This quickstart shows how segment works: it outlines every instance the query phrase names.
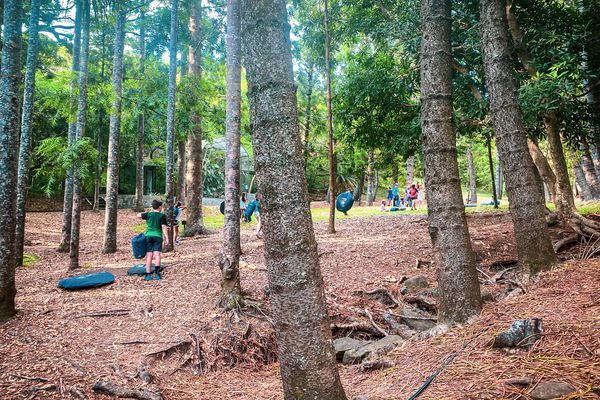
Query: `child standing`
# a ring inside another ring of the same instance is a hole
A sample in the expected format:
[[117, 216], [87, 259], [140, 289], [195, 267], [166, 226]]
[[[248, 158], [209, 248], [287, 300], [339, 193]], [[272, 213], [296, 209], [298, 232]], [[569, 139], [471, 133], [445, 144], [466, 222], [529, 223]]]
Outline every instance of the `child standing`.
[[179, 244], [179, 229], [182, 212], [184, 208], [185, 208], [179, 200], [174, 207], [173, 211], [174, 223], [174, 244]]
[[166, 215], [162, 211], [162, 202], [159, 200], [153, 200], [152, 205], [152, 211], [138, 214], [139, 217], [147, 221], [147, 227], [145, 232], [146, 240], [146, 246], [147, 250], [146, 255], [146, 275], [145, 280], [149, 282], [152, 278], [151, 267], [154, 259], [155, 270], [154, 279], [159, 281], [161, 278], [160, 271], [163, 236], [163, 226], [166, 227], [167, 223]]

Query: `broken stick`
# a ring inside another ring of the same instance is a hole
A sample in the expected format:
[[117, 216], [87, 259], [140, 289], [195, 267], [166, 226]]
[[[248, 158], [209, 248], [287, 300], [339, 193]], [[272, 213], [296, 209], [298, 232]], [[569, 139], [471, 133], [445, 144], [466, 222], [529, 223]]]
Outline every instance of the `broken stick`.
[[147, 390], [139, 389], [133, 389], [121, 386], [110, 382], [104, 381], [98, 381], [94, 384], [93, 389], [94, 391], [122, 398], [131, 398], [141, 400], [162, 400], [162, 396], [159, 394], [151, 392]]

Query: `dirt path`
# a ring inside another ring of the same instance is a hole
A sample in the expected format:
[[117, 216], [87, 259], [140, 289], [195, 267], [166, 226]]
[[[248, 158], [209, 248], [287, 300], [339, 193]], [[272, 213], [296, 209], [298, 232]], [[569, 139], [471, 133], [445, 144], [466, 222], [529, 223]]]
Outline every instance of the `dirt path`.
[[[118, 277], [112, 286], [81, 292], [65, 292], [56, 287], [57, 280], [66, 275], [68, 256], [54, 251], [60, 235], [60, 213], [28, 214], [27, 251], [42, 257], [35, 265], [17, 270], [19, 316], [0, 327], [0, 399], [50, 398], [76, 398], [68, 391], [74, 386], [91, 398], [107, 398], [93, 393], [90, 388], [97, 379], [104, 379], [134, 387], [141, 386], [135, 370], [145, 355], [190, 339], [190, 332], [201, 336], [220, 313], [212, 306], [219, 292], [219, 273], [217, 259], [221, 246], [221, 232], [205, 237], [184, 239], [176, 252], [165, 255], [164, 263], [168, 266], [162, 281], [145, 282], [141, 277], [128, 277], [125, 270], [135, 263], [128, 242], [138, 221], [132, 212], [122, 210], [119, 215], [119, 252], [111, 255], [100, 255], [104, 215], [84, 212], [82, 223], [82, 271], [110, 270]], [[582, 393], [595, 385], [600, 387], [600, 264], [596, 261], [568, 263], [533, 283], [526, 294], [506, 301], [487, 304], [483, 313], [473, 324], [426, 341], [406, 343], [389, 355], [395, 366], [380, 372], [361, 372], [358, 367], [341, 366], [340, 371], [349, 397], [363, 395], [370, 400], [407, 398], [465, 339], [476, 337], [468, 347], [425, 393], [423, 399], [486, 399], [515, 398], [524, 391], [504, 384], [505, 379], [525, 375], [534, 379], [559, 378], [572, 384]], [[435, 267], [430, 263], [416, 270], [416, 260], [433, 261], [425, 216], [386, 215], [378, 217], [338, 221], [338, 234], [326, 235], [324, 223], [316, 225], [321, 263], [332, 317], [347, 304], [356, 302], [353, 291], [384, 286], [397, 290], [397, 281], [403, 276], [424, 275], [435, 282]], [[149, 366], [166, 399], [282, 399], [276, 363], [268, 366], [248, 365], [197, 376], [181, 369], [175, 372], [158, 360]], [[480, 263], [484, 267], [498, 261], [514, 259], [514, 241], [508, 215], [500, 214], [469, 216], [470, 230]], [[544, 317], [545, 336], [529, 353], [507, 354], [487, 348], [485, 344], [495, 332], [506, 328], [514, 319], [533, 317]], [[242, 287], [255, 299], [265, 301], [266, 274], [261, 242], [248, 230], [242, 230]], [[102, 317], [82, 317], [86, 313], [117, 309], [131, 310], [127, 315]], [[153, 318], [142, 313], [143, 306], [152, 306]], [[580, 398], [597, 398], [589, 393]]]

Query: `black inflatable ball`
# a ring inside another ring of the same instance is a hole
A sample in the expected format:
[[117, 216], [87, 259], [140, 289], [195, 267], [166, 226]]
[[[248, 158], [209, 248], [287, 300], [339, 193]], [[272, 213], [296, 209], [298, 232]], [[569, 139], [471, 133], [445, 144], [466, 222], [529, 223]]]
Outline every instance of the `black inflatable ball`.
[[221, 202], [219, 209], [222, 215], [223, 214], [224, 216], [225, 210], [225, 201]]

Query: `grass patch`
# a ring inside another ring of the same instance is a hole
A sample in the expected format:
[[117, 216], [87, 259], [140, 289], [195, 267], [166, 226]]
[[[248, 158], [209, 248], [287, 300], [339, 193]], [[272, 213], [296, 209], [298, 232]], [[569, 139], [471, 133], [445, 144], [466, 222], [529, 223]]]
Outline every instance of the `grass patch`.
[[23, 256], [23, 266], [26, 267], [31, 267], [35, 265], [40, 259], [40, 256], [37, 255], [32, 253], [25, 253]]
[[583, 215], [596, 214], [600, 214], [600, 202], [587, 202], [589, 203], [581, 204], [576, 204], [578, 211]]

